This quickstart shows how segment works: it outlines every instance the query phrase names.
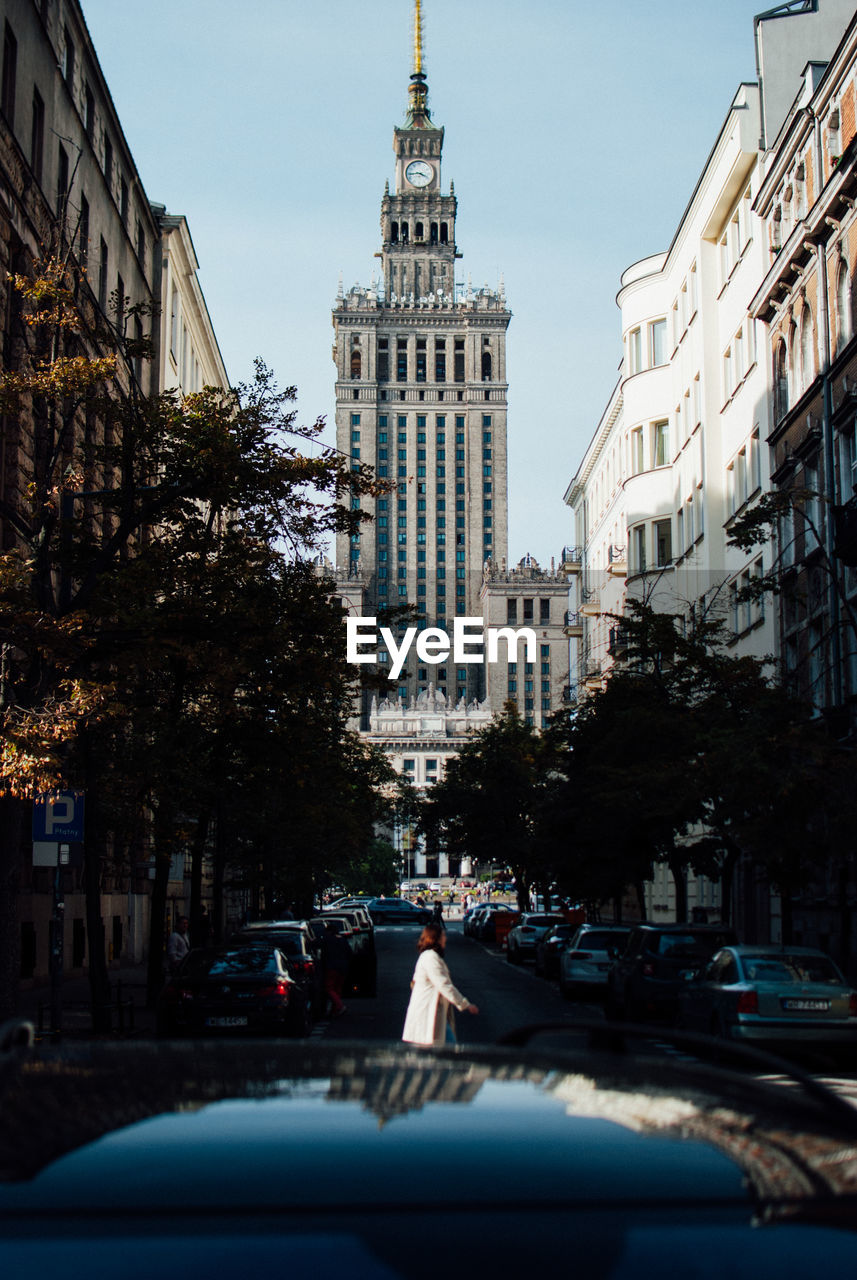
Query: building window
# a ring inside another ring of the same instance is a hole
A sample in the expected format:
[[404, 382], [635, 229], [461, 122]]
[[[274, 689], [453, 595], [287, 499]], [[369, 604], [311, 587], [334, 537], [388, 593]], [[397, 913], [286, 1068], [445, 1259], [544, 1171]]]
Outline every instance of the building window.
[[408, 380], [408, 370], [407, 339], [397, 339], [396, 347], [397, 351], [397, 381], [403, 382]]
[[65, 26], [64, 31], [64, 43], [62, 73], [64, 78], [70, 89], [73, 87], [75, 69], [76, 55], [75, 46], [69, 28]]
[[438, 382], [445, 382], [446, 378], [446, 362], [445, 339], [435, 339], [435, 380]]
[[465, 380], [465, 363], [464, 338], [454, 338], [454, 381], [462, 384]]
[[550, 598], [541, 598], [539, 602], [539, 620], [541, 625], [548, 625], [550, 621]]
[[851, 329], [850, 284], [847, 263], [843, 260], [840, 265], [836, 283], [836, 351], [840, 351], [850, 339]]
[[655, 522], [653, 527], [656, 558], [657, 567], [666, 567], [672, 562], [672, 555], [671, 520], [663, 520]]
[[87, 135], [91, 141], [94, 135], [95, 115], [95, 106], [94, 95], [90, 85], [87, 83], [85, 87], [84, 100], [84, 126]]
[[86, 196], [81, 194], [81, 202], [79, 224], [79, 258], [82, 266], [87, 266], [90, 231], [90, 207]]
[[805, 307], [802, 315], [800, 335], [801, 375], [801, 389], [806, 390], [815, 377], [815, 337], [811, 311], [809, 307]]
[[645, 572], [647, 568], [646, 545], [646, 530], [645, 525], [640, 525], [633, 529], [634, 565], [635, 571], [640, 573]]
[[660, 319], [649, 325], [649, 355], [651, 367], [658, 366], [666, 363], [666, 319]]
[[669, 422], [664, 420], [654, 423], [652, 428], [653, 460], [653, 466], [658, 467], [667, 465], [670, 461], [669, 452]]
[[628, 346], [628, 353], [630, 372], [632, 375], [640, 372], [643, 366], [642, 332], [640, 328], [636, 328], [629, 333]]
[[787, 414], [789, 407], [789, 386], [787, 349], [784, 341], [779, 341], [776, 346], [774, 354], [774, 402], [775, 418], [779, 421]]
[[356, 347], [351, 351], [350, 358], [350, 377], [353, 379], [360, 379], [362, 375], [362, 360], [360, 348]]
[[108, 247], [104, 239], [100, 238], [100, 245], [99, 268], [99, 286], [98, 293], [99, 303], [102, 309], [106, 309], [108, 293], [108, 280], [109, 258]]
[[34, 86], [32, 108], [31, 151], [31, 165], [35, 179], [41, 186], [43, 174], [44, 140], [45, 109], [43, 100], [37, 88]]
[[4, 40], [2, 78], [2, 90], [0, 90], [0, 106], [10, 128], [14, 130], [16, 97], [17, 63], [17, 40], [8, 21], [4, 25]]
[[382, 338], [378, 340], [377, 359], [377, 377], [378, 381], [389, 381], [389, 354], [388, 339]]
[[63, 216], [68, 189], [69, 179], [69, 166], [68, 155], [64, 147], [60, 144], [58, 152], [57, 201], [57, 212], [59, 216]]
[[631, 465], [630, 469], [632, 474], [640, 474], [644, 469], [644, 447], [643, 430], [641, 426], [632, 430], [630, 434], [631, 456]]

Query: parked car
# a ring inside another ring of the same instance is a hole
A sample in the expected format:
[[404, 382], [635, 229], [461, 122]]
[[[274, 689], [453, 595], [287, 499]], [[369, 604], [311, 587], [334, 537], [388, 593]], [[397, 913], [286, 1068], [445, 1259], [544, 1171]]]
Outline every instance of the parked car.
[[728, 1039], [765, 1042], [839, 1044], [852, 1049], [857, 1045], [857, 994], [830, 956], [813, 948], [747, 945], [722, 948], [680, 991], [678, 1016], [683, 1027], [708, 1032]]
[[344, 988], [346, 993], [362, 997], [374, 997], [377, 989], [377, 960], [374, 936], [374, 925], [370, 914], [364, 901], [361, 905], [339, 906], [335, 913], [328, 911], [323, 912], [321, 919], [326, 920], [333, 915], [346, 919], [350, 924], [352, 932], [350, 943], [352, 950], [352, 965]]
[[715, 953], [723, 947], [737, 944], [738, 938], [730, 927], [683, 924], [659, 925], [643, 923], [632, 929], [625, 949], [608, 971], [607, 1012], [610, 1017], [632, 1019], [636, 1021], [673, 1020], [677, 1012], [679, 992], [687, 976], [706, 964]]
[[568, 922], [564, 922], [553, 925], [538, 939], [535, 949], [535, 972], [549, 978], [557, 977], [559, 970], [559, 958], [561, 953], [578, 927]]
[[432, 918], [431, 908], [418, 906], [406, 900], [394, 898], [374, 898], [366, 905], [374, 925], [383, 924], [408, 924], [421, 925], [429, 922]]
[[508, 914], [513, 910], [507, 904], [499, 903], [489, 903], [484, 905], [480, 914], [474, 925], [474, 931], [473, 935], [481, 941], [488, 942], [496, 942], [496, 920], [499, 915]]
[[520, 922], [510, 931], [507, 941], [507, 959], [510, 963], [519, 964], [527, 960], [534, 959], [536, 946], [541, 937], [554, 925], [566, 923], [565, 918], [557, 914], [526, 913], [521, 916]]
[[567, 999], [587, 993], [603, 998], [606, 993], [609, 969], [616, 955], [624, 949], [630, 933], [630, 926], [591, 923], [572, 927], [573, 933], [567, 945], [561, 952], [558, 959], [560, 992]]
[[236, 1033], [305, 1036], [311, 1028], [310, 1002], [304, 989], [296, 979], [287, 958], [277, 946], [260, 942], [239, 942], [218, 948], [193, 950], [186, 957], [179, 972], [169, 979], [159, 998], [156, 1016], [158, 1035], [165, 1036], [232, 1034]]
[[325, 1005], [324, 982], [319, 953], [316, 947], [315, 936], [305, 921], [278, 921], [274, 922], [257, 922], [246, 926], [234, 937], [233, 942], [250, 942], [259, 941], [278, 947], [289, 960], [293, 975], [303, 988], [307, 996], [313, 1017], [320, 1017]]

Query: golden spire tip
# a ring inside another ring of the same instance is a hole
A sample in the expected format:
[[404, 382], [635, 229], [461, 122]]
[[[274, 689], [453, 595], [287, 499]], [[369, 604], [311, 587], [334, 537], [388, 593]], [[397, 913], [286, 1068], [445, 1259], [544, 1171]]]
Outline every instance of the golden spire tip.
[[414, 23], [414, 74], [422, 74], [422, 29], [421, 0], [415, 0]]

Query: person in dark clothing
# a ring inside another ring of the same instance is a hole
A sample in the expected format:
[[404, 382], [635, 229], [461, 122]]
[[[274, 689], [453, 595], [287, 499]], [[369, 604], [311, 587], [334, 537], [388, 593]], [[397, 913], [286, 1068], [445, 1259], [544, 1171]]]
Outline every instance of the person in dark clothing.
[[350, 962], [350, 950], [348, 942], [338, 933], [334, 922], [328, 922], [325, 928], [325, 933], [322, 945], [322, 959], [324, 971], [325, 990], [332, 1007], [332, 1017], [338, 1017], [347, 1011], [342, 999], [342, 993]]
[[441, 900], [436, 900], [433, 905], [433, 911], [432, 922], [443, 926], [443, 908]]

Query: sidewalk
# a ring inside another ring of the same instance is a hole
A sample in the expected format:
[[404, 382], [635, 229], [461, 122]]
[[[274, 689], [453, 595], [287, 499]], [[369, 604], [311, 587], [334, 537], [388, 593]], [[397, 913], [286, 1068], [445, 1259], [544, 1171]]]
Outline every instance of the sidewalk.
[[[153, 1036], [155, 1024], [154, 1011], [146, 1008], [146, 965], [120, 967], [110, 971], [112, 1035], [116, 1037]], [[86, 1038], [92, 1037], [91, 994], [88, 976], [64, 977], [61, 993], [62, 1022], [61, 1028], [63, 1037]], [[19, 992], [17, 1016], [33, 1022], [37, 1038], [49, 1037], [51, 1027], [51, 986], [46, 982]]]

